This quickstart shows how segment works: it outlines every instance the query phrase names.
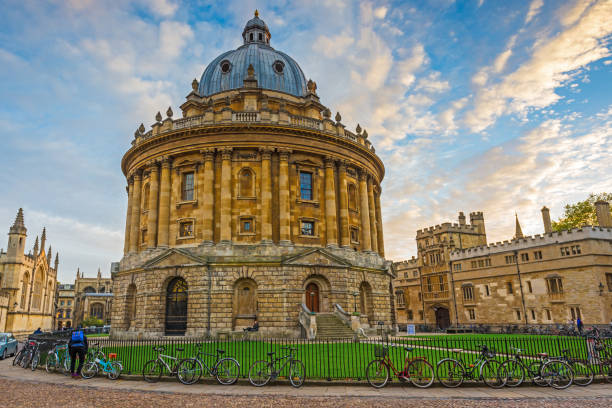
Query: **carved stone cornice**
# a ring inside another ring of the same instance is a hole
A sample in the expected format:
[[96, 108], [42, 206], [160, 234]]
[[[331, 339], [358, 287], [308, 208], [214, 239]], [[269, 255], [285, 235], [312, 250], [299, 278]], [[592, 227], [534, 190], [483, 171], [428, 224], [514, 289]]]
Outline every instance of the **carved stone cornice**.
[[338, 160], [338, 168], [339, 172], [347, 173], [346, 172], [347, 168], [347, 164], [348, 164], [347, 160]]
[[327, 168], [333, 168], [336, 161], [336, 160], [334, 157], [330, 156], [325, 156], [324, 159], [324, 167]]
[[267, 147], [260, 147], [259, 150], [261, 157], [262, 160], [271, 160], [271, 155], [274, 150], [273, 148]]
[[232, 159], [232, 154], [233, 148], [229, 147], [226, 147], [219, 149], [221, 153], [222, 159], [223, 160], [228, 160], [228, 161]]
[[133, 176], [134, 180], [138, 180], [142, 179], [143, 173], [143, 169], [139, 168], [135, 170], [134, 169]]
[[171, 158], [168, 156], [164, 156], [161, 160], [161, 164], [162, 168], [171, 168], [172, 164], [172, 158]]
[[203, 155], [204, 157], [204, 161], [214, 161], [215, 153], [215, 149], [213, 148], [207, 148], [209, 149], [204, 149], [200, 151]]
[[292, 150], [287, 148], [282, 147], [278, 147], [277, 150], [279, 155], [279, 159], [282, 161], [287, 161], [289, 160], [289, 156], [292, 152]]

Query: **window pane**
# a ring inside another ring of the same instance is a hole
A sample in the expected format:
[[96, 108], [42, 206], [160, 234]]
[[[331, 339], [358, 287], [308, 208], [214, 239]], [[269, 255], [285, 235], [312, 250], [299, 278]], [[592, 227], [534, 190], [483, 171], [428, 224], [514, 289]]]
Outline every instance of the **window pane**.
[[301, 230], [301, 234], [304, 235], [314, 236], [314, 222], [302, 222]]
[[183, 176], [183, 181], [182, 200], [187, 201], [192, 201], [194, 196], [194, 174], [192, 173], [184, 173]]
[[312, 200], [312, 173], [300, 172], [300, 191], [301, 191], [300, 195], [301, 199], [308, 200]]

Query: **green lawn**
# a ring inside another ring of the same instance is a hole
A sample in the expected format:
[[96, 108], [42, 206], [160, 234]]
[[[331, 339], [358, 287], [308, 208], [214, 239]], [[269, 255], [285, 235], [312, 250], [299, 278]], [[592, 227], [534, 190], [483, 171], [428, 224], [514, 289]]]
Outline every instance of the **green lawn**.
[[[218, 348], [225, 350], [225, 356], [233, 357], [241, 364], [241, 377], [247, 377], [249, 367], [257, 360], [268, 360], [268, 352], [276, 352], [278, 356], [286, 355], [286, 350], [280, 350], [282, 346], [290, 345], [297, 348], [296, 358], [302, 360], [305, 365], [308, 378], [328, 379], [343, 379], [364, 380], [367, 363], [375, 358], [374, 352], [376, 344], [363, 342], [355, 343], [349, 340], [338, 342], [311, 342], [300, 340], [279, 340], [271, 341], [259, 340], [257, 341], [209, 341], [204, 343], [203, 352], [214, 354]], [[393, 338], [389, 340], [389, 354], [396, 368], [401, 369], [405, 356], [403, 345], [413, 347], [410, 357], [425, 357], [435, 367], [436, 362], [446, 357], [460, 358], [468, 365], [478, 357], [479, 345], [484, 344], [498, 352], [498, 360], [503, 360], [507, 357], [499, 353], [509, 353], [511, 347], [518, 347], [524, 350], [522, 355], [527, 358], [536, 356], [540, 352], [546, 352], [552, 355], [560, 355], [562, 349], [569, 349], [572, 356], [587, 359], [587, 348], [585, 339], [573, 337], [538, 336], [524, 335], [483, 335], [460, 334], [454, 335], [420, 336]], [[124, 373], [140, 374], [144, 363], [156, 356], [152, 345], [166, 345], [166, 354], [182, 358], [196, 355], [195, 343], [174, 342], [170, 341], [138, 342], [103, 340], [105, 353], [117, 353], [124, 366]], [[211, 357], [204, 361], [210, 366], [214, 363], [215, 357]], [[454, 353], [452, 348], [460, 348], [464, 352]], [[176, 348], [185, 348], [180, 353]]]

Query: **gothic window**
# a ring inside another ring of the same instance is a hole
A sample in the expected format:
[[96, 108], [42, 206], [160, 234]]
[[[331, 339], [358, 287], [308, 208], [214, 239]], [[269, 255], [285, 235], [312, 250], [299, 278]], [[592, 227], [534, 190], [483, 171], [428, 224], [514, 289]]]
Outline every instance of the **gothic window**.
[[471, 320], [475, 320], [475, 310], [473, 308], [469, 308], [471, 309], [468, 309], [469, 319]]
[[439, 281], [439, 288], [440, 292], [443, 292], [445, 289], [444, 280], [443, 275], [439, 275], [438, 277]]
[[239, 179], [239, 197], [255, 197], [254, 184], [254, 176], [251, 170], [247, 168], [240, 170]]
[[186, 331], [187, 325], [188, 289], [187, 284], [183, 278], [174, 278], [168, 285], [166, 297], [166, 311], [165, 334], [168, 335], [184, 335]]
[[559, 294], [563, 293], [563, 288], [562, 281], [560, 277], [550, 277], [552, 278], [547, 278], [547, 285], [548, 293], [551, 294]]
[[100, 286], [99, 293], [103, 293], [105, 292], [105, 288], [103, 285], [101, 288]]
[[99, 303], [96, 303], [91, 305], [90, 310], [90, 317], [95, 317], [101, 320], [103, 319], [103, 313], [104, 309], [103, 305]]
[[433, 290], [433, 288], [432, 284], [431, 277], [427, 277], [427, 290], [428, 292], [432, 292]]
[[180, 238], [184, 238], [193, 237], [194, 232], [193, 229], [194, 224], [193, 220], [188, 220], [190, 221], [181, 221], [179, 224], [179, 236]]
[[96, 293], [96, 291], [93, 287], [89, 286], [87, 287], [82, 291], [85, 293]]
[[348, 203], [349, 209], [357, 211], [357, 192], [356, 188], [354, 184], [349, 184], [348, 187]]
[[182, 201], [194, 201], [194, 172], [186, 172], [188, 173], [183, 173], [182, 178], [182, 193], [181, 195]]
[[41, 305], [41, 300], [43, 288], [42, 278], [43, 272], [41, 268], [36, 273], [33, 287], [32, 300], [32, 307], [35, 309], [40, 309]]
[[469, 285], [463, 287], [463, 297], [464, 301], [469, 301], [474, 300], [473, 290], [473, 286]]
[[313, 200], [312, 177], [312, 173], [306, 172], [299, 172], [300, 180], [300, 198], [303, 200]]

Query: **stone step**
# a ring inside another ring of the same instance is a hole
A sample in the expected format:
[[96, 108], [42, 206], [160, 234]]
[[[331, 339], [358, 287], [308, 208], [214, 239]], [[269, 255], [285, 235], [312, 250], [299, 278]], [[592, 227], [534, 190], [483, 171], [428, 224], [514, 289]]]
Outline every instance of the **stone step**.
[[336, 316], [332, 314], [317, 314], [316, 318], [317, 326], [317, 338], [321, 339], [344, 338], [349, 338], [354, 336], [354, 332], [348, 327]]

